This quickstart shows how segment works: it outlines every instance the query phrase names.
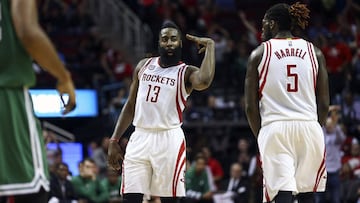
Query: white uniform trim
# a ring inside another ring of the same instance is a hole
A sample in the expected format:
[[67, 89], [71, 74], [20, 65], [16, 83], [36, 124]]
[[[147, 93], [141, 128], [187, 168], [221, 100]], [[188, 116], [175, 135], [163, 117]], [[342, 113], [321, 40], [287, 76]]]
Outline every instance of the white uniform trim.
[[24, 88], [25, 107], [26, 111], [29, 128], [30, 136], [31, 147], [31, 151], [33, 159], [33, 165], [35, 173], [32, 182], [22, 183], [10, 184], [4, 185], [0, 185], [0, 195], [16, 195], [34, 193], [38, 192], [42, 186], [46, 191], [50, 190], [49, 182], [46, 177], [44, 170], [41, 148], [39, 137], [40, 139], [36, 126], [36, 124], [32, 109], [32, 105], [30, 95], [29, 97], [28, 89]]

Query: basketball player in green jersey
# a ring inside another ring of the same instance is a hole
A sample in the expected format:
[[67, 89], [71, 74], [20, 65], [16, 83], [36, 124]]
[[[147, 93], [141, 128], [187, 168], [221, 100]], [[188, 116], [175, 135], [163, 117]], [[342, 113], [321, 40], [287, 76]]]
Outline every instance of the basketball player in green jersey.
[[65, 68], [58, 57], [54, 47], [38, 23], [36, 0], [0, 0], [0, 118], [0, 197], [5, 196], [13, 196], [15, 203], [24, 202], [34, 202], [38, 203], [47, 202], [47, 192], [49, 189], [48, 172], [43, 139], [39, 123], [34, 114], [31, 99], [28, 92], [28, 88], [34, 85], [36, 80], [32, 65], [33, 60], [57, 79], [57, 89], [60, 94], [69, 94], [69, 101], [65, 106], [64, 115], [74, 109], [75, 105], [75, 97], [74, 86], [70, 74]]

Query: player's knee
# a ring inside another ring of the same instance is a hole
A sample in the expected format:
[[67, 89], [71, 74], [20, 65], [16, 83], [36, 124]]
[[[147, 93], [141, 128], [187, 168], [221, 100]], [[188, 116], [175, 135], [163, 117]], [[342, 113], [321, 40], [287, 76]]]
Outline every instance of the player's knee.
[[143, 194], [139, 193], [126, 193], [128, 194], [124, 194], [123, 197], [123, 202], [126, 203], [142, 203], [143, 201]]

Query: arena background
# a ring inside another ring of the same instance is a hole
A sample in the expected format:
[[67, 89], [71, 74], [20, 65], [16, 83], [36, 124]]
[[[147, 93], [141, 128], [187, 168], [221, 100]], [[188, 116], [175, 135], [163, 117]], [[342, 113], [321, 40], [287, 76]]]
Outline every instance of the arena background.
[[[189, 33], [200, 36], [212, 37], [216, 43], [216, 75], [213, 83], [209, 89], [203, 92], [194, 92], [189, 99], [184, 115], [185, 120], [183, 125], [187, 140], [189, 161], [206, 146], [211, 150], [213, 159], [218, 160], [224, 173], [222, 179], [228, 178], [231, 163], [238, 162], [243, 165], [244, 173], [252, 182], [249, 192], [251, 201], [256, 201], [255, 197], [261, 187], [261, 174], [256, 160], [257, 154], [256, 144], [245, 117], [243, 91], [247, 59], [252, 49], [260, 44], [261, 21], [267, 8], [280, 1], [269, 0], [103, 0], [39, 0], [39, 21], [55, 45], [61, 58], [71, 72], [77, 89], [82, 90], [89, 90], [96, 94], [84, 99], [85, 104], [91, 101], [95, 104], [84, 110], [93, 110], [88, 114], [63, 117], [56, 115], [40, 115], [44, 130], [44, 136], [48, 144], [48, 154], [51, 164], [55, 164], [60, 159], [53, 158], [62, 154], [72, 154], [68, 150], [82, 150], [79, 159], [92, 156], [94, 151], [101, 148], [101, 143], [105, 138], [110, 137], [117, 118], [126, 99], [133, 69], [142, 57], [157, 55], [157, 37], [160, 26], [164, 20], [172, 20], [179, 25], [183, 34]], [[347, 137], [339, 152], [350, 156], [350, 148], [359, 139], [360, 102], [359, 98], [360, 64], [360, 13], [352, 4], [360, 6], [360, 1], [330, 0], [307, 0], [302, 2], [308, 4], [311, 11], [309, 26], [305, 31], [296, 34], [307, 39], [323, 50], [328, 64], [331, 99], [331, 104], [341, 107], [334, 113], [338, 116], [338, 123]], [[203, 55], [196, 54], [196, 47], [183, 37], [183, 62], [199, 66]], [[54, 89], [55, 79], [34, 64], [38, 80], [33, 90]], [[343, 177], [344, 181], [357, 181], [358, 177], [355, 172], [350, 178]], [[344, 110], [350, 108], [356, 116], [348, 116]], [[60, 144], [71, 146], [58, 151]], [[50, 111], [60, 109], [60, 106], [52, 106]], [[68, 161], [76, 167], [77, 159]], [[125, 136], [129, 136], [132, 131], [131, 127]], [[291, 4], [296, 1], [284, 1]], [[73, 148], [70, 143], [77, 143]], [[72, 172], [77, 173], [75, 167]]]

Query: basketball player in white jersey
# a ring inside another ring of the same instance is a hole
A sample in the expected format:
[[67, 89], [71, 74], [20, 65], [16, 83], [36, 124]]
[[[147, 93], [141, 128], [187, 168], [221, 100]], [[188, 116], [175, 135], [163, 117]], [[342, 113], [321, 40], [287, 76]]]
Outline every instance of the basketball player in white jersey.
[[[182, 113], [185, 107], [186, 99], [193, 90], [203, 90], [209, 87], [213, 79], [215, 70], [214, 53], [214, 41], [209, 38], [201, 38], [186, 34], [187, 39], [195, 42], [200, 49], [198, 53], [205, 52], [200, 68], [185, 64], [181, 60], [181, 50], [182, 46], [181, 33], [178, 27], [173, 22], [165, 22], [159, 34], [159, 49], [160, 57], [147, 58], [140, 61], [136, 68], [130, 90], [129, 97], [120, 115], [110, 142], [108, 156], [108, 165], [116, 170], [120, 169], [119, 161], [124, 158], [122, 169], [122, 183], [121, 192], [126, 203], [142, 203], [143, 195], [147, 194], [161, 197], [162, 203], [178, 202], [178, 197], [185, 197], [185, 188], [184, 181], [186, 157], [186, 146], [184, 134], [181, 128], [182, 122]], [[118, 144], [119, 139], [132, 122], [136, 129], [132, 134], [127, 145], [125, 156], [123, 150]]]
[[246, 112], [250, 127], [257, 138], [264, 178], [264, 202], [288, 203], [293, 202], [293, 195], [297, 194], [300, 203], [307, 203], [314, 202], [314, 192], [325, 190], [326, 175], [325, 160], [325, 147], [323, 133], [321, 127], [326, 119], [329, 103], [328, 82], [324, 57], [320, 50], [307, 41], [293, 36], [291, 31], [296, 27], [304, 29], [307, 24], [310, 12], [304, 4], [297, 3], [290, 6], [286, 4], [276, 4], [267, 11], [262, 22], [262, 37], [264, 42], [252, 52], [248, 62], [248, 67], [245, 82]]

